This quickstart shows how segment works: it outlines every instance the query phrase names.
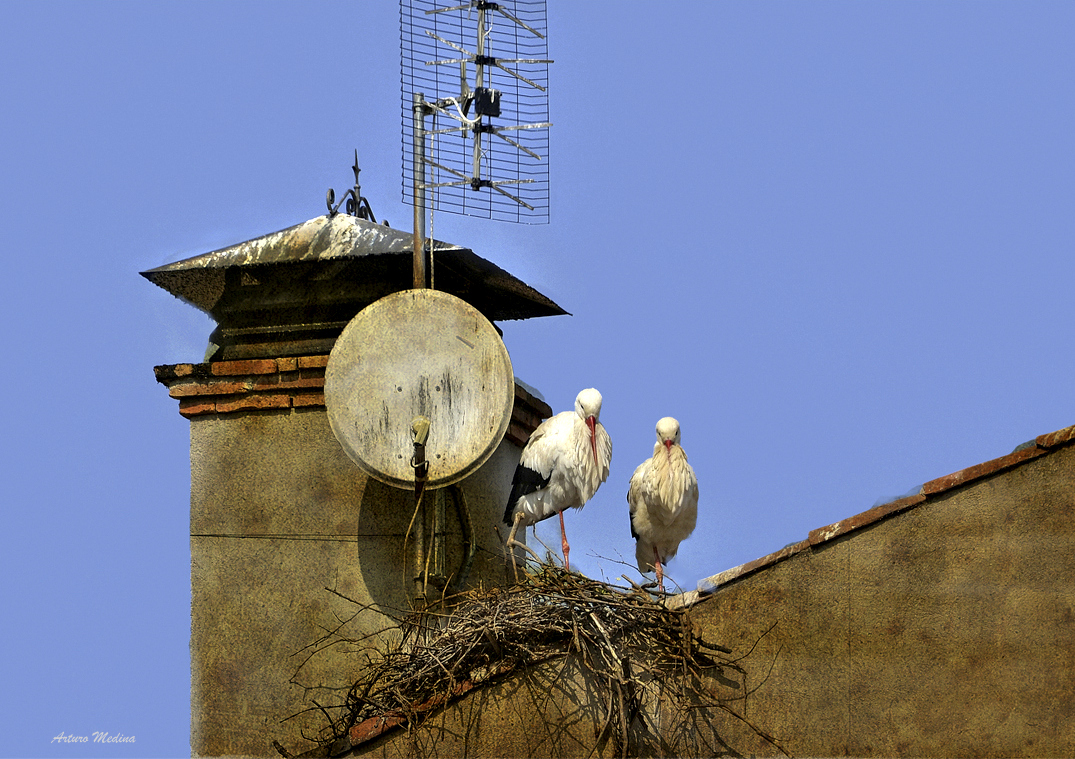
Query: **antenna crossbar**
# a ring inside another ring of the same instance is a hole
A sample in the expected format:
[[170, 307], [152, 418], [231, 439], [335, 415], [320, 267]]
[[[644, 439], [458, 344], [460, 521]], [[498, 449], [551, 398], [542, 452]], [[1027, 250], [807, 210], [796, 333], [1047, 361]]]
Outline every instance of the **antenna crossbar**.
[[495, 181], [485, 180], [476, 180], [446, 166], [441, 165], [431, 160], [427, 160], [428, 164], [435, 167], [460, 177], [464, 181], [456, 182], [422, 184], [422, 189], [446, 187], [458, 187], [467, 186], [474, 190], [486, 187], [493, 189], [508, 197], [532, 211], [536, 209], [521, 199], [501, 189], [500, 185], [509, 184], [527, 184], [536, 181], [532, 179], [499, 180]]
[[552, 60], [540, 59], [500, 58], [472, 53], [464, 48], [432, 32], [427, 30], [425, 34], [467, 55], [466, 59], [446, 59], [426, 62], [426, 65], [433, 65], [463, 63], [472, 62], [479, 68], [478, 75], [478, 82], [482, 81], [482, 73], [481, 68], [485, 66], [494, 66], [542, 91], [546, 88], [503, 65], [504, 62], [525, 63], [538, 63], [549, 64]]

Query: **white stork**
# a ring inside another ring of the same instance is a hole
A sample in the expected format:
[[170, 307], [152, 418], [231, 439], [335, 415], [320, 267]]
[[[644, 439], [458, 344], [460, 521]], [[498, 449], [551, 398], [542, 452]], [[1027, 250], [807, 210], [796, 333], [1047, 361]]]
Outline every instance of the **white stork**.
[[640, 572], [646, 572], [655, 569], [658, 585], [663, 592], [663, 566], [676, 554], [680, 542], [688, 537], [695, 528], [697, 516], [698, 488], [695, 474], [680, 443], [680, 429], [678, 421], [670, 416], [657, 421], [656, 430], [658, 441], [655, 445], [653, 456], [638, 466], [631, 478], [627, 499], [629, 504], [632, 534], [636, 541], [636, 559]]
[[516, 470], [503, 521], [512, 526], [507, 545], [510, 551], [519, 525], [530, 525], [559, 513], [565, 569], [569, 569], [569, 547], [564, 528], [563, 511], [568, 508], [581, 508], [595, 493], [608, 476], [612, 451], [609, 435], [598, 421], [603, 397], [596, 389], [590, 388], [580, 392], [576, 398], [574, 410], [562, 412], [542, 422], [531, 435], [522, 452], [520, 462]]

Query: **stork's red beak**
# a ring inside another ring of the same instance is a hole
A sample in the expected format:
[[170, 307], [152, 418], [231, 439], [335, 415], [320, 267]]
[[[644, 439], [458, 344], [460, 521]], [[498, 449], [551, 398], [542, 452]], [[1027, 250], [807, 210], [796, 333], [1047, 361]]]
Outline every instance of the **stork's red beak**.
[[585, 420], [590, 432], [591, 444], [595, 465], [599, 466], [596, 444], [596, 419], [592, 416], [590, 416]]
[[670, 453], [673, 442], [672, 440], [664, 440], [663, 442], [666, 449], [666, 455], [670, 460]]

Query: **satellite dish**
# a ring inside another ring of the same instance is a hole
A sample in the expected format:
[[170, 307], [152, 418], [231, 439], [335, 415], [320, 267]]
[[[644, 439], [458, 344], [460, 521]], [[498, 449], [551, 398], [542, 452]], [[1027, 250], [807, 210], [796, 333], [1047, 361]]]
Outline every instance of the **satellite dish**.
[[425, 488], [440, 488], [460, 481], [480, 467], [501, 443], [510, 421], [514, 398], [514, 376], [508, 352], [492, 324], [476, 308], [449, 293], [428, 289], [413, 289], [390, 294], [366, 307], [346, 326], [331, 351], [325, 375], [325, 400], [330, 427], [347, 455], [369, 476], [394, 487], [415, 488], [413, 421], [420, 416], [430, 420], [424, 455], [429, 464]]

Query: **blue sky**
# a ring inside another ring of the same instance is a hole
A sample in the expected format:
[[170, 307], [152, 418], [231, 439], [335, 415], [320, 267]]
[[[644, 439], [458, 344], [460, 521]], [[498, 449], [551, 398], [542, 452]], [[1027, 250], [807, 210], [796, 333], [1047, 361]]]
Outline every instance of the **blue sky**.
[[[1025, 440], [1075, 423], [1070, 317], [1075, 223], [1075, 6], [1069, 3], [654, 3], [549, 1], [551, 223], [531, 227], [439, 214], [436, 237], [468, 246], [553, 298], [574, 316], [502, 324], [516, 374], [563, 411], [582, 387], [600, 388], [614, 453], [610, 479], [582, 512], [566, 515], [574, 567], [617, 578], [633, 553], [624, 498], [630, 473], [651, 452], [657, 418], [675, 415], [701, 486], [700, 524], [667, 571], [682, 586], [763, 555], [938, 476], [1008, 453]], [[353, 150], [359, 149], [362, 187], [377, 216], [405, 229], [410, 211], [401, 203], [398, 8], [393, 2], [253, 3], [13, 2], [0, 5], [0, 69], [3, 73], [0, 164], [6, 276], [0, 278], [4, 357], [6, 545], [0, 594], [5, 756], [181, 756], [189, 752], [189, 426], [152, 374], [153, 365], [201, 360], [212, 322], [137, 275], [142, 270], [293, 225], [323, 213], [325, 189], [350, 187]], [[134, 746], [56, 744], [52, 737], [97, 731], [137, 737]]]

